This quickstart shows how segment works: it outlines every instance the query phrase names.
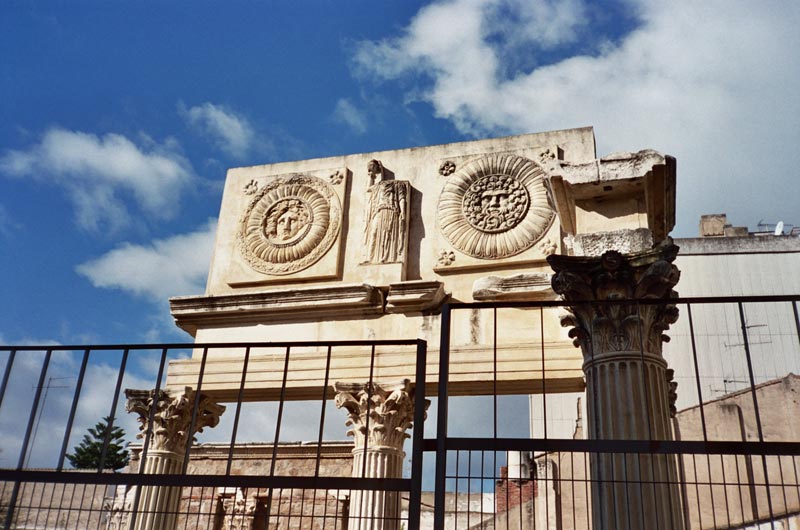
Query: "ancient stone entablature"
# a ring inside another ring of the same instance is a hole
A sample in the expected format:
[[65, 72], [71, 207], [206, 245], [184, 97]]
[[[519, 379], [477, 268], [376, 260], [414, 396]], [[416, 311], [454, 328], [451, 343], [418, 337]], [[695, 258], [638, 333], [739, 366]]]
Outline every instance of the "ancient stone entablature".
[[[355, 448], [389, 448], [402, 451], [404, 439], [411, 437], [406, 431], [413, 427], [414, 401], [413, 397], [414, 391], [408, 379], [394, 385], [383, 385], [376, 383], [335, 383], [334, 387], [337, 392], [335, 402], [337, 408], [344, 408], [348, 413], [347, 425], [352, 427], [347, 434], [355, 437]], [[426, 409], [430, 402], [426, 399]]]
[[368, 165], [368, 173], [370, 180], [365, 203], [366, 209], [363, 255], [363, 263], [373, 263], [377, 264], [402, 262], [406, 256], [408, 235], [410, 182], [402, 180], [386, 180], [382, 163], [377, 160], [371, 160]]
[[342, 220], [342, 208], [338, 197], [329, 184], [323, 180], [313, 176], [297, 174], [287, 177], [276, 177], [254, 192], [241, 220], [238, 235], [238, 245], [245, 262], [256, 271], [272, 275], [284, 275], [294, 273], [309, 267], [319, 260], [331, 248], [339, 233]]
[[540, 166], [528, 159], [516, 155], [498, 154], [474, 160], [460, 167], [448, 180], [439, 197], [438, 212], [439, 228], [444, 236], [454, 248], [472, 257], [482, 259], [499, 259], [516, 255], [532, 247], [545, 233], [554, 219], [554, 212], [549, 204], [544, 182], [544, 173]]
[[667, 303], [661, 304], [592, 304], [597, 301], [662, 299], [666, 302], [678, 295], [673, 289], [680, 277], [679, 269], [672, 264], [679, 248], [670, 244], [652, 250], [631, 255], [623, 255], [615, 251], [608, 251], [600, 257], [574, 257], [555, 255], [548, 257], [548, 261], [556, 273], [552, 281], [553, 290], [574, 304], [569, 307], [570, 314], [562, 318], [562, 325], [572, 327], [569, 332], [576, 346], [581, 346], [585, 359], [590, 360], [595, 353], [641, 351], [660, 356], [662, 343], [670, 339], [663, 333], [678, 319], [678, 311], [675, 305]]
[[[184, 391], [146, 390], [127, 389], [125, 393], [127, 398], [126, 410], [137, 414], [141, 429], [136, 438], [144, 439], [149, 432], [151, 437], [150, 448], [159, 451], [165, 451], [182, 454], [191, 438], [206, 427], [214, 427], [218, 424], [225, 407], [216, 403], [204, 394], [200, 395], [194, 422], [194, 431], [190, 432], [192, 425], [192, 413], [196, 398], [196, 392], [187, 386]], [[152, 425], [149, 421], [152, 413]]]

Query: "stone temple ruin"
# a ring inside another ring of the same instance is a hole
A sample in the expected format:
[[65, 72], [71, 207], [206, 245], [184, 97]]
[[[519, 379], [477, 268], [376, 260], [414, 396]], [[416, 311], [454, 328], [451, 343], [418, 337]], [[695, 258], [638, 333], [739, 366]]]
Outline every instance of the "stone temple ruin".
[[[174, 321], [200, 344], [237, 343], [228, 347], [195, 347], [191, 357], [168, 362], [164, 389], [127, 389], [127, 410], [140, 419], [145, 446], [134, 455], [145, 475], [185, 474], [188, 458], [214, 451], [208, 445], [186, 450], [197, 430], [213, 428], [231, 403], [330, 399], [345, 412], [354, 446], [343, 452], [341, 445], [318, 445], [316, 455], [337, 454], [337, 472], [349, 466], [355, 479], [402, 479], [415, 412], [430, 405], [417, 384], [418, 347], [410, 345], [364, 347], [359, 341], [423, 339], [427, 346], [424, 394], [435, 398], [446, 387], [449, 396], [581, 395], [582, 405], [566, 399], [562, 405], [580, 418], [575, 434], [562, 430], [549, 437], [596, 444], [571, 446], [569, 467], [549, 448], [534, 450], [533, 460], [521, 465], [519, 451], [510, 451], [504, 472], [477, 477], [497, 479], [490, 510], [473, 506], [486, 487], [464, 497], [438, 483], [436, 495], [406, 498], [395, 491], [351, 490], [344, 495], [303, 498], [312, 507], [347, 500], [330, 522], [299, 518], [293, 525], [271, 517], [270, 507], [242, 486], [216, 489], [217, 518], [196, 519], [198, 528], [288, 528], [387, 529], [434, 527], [436, 523], [410, 516], [414, 499], [439, 514], [459, 506], [474, 519], [446, 518], [445, 528], [711, 529], [695, 506], [718, 502], [713, 489], [686, 489], [686, 455], [677, 458], [676, 399], [693, 423], [680, 424], [684, 434], [697, 428], [696, 407], [708, 399], [695, 393], [679, 402], [676, 381], [696, 376], [684, 361], [666, 361], [667, 329], [680, 325], [675, 288], [679, 281], [679, 250], [669, 235], [675, 224], [676, 160], [653, 149], [596, 157], [593, 129], [582, 128], [485, 140], [230, 169], [227, 175], [206, 293], [169, 300]], [[130, 513], [139, 510], [131, 528], [170, 530], [188, 525], [188, 500], [175, 485], [141, 484], [135, 505], [122, 493], [117, 528], [128, 525]], [[800, 497], [786, 486], [781, 501], [766, 488], [772, 521], [800, 511]], [[762, 509], [742, 509], [724, 524], [715, 520], [713, 528], [735, 528], [765, 520]], [[296, 342], [312, 343], [284, 355], [265, 349], [243, 355], [242, 344]], [[448, 418], [440, 400], [436, 404], [438, 427], [424, 423], [441, 447]], [[687, 350], [696, 337], [677, 328], [677, 349]], [[696, 471], [696, 455], [691, 453], [696, 482], [711, 482], [717, 471]], [[797, 484], [796, 468], [781, 467], [783, 484]], [[750, 505], [759, 506], [766, 494], [753, 486]], [[442, 366], [449, 366], [445, 387], [440, 387]], [[445, 308], [474, 303], [459, 313]], [[541, 303], [534, 311], [516, 303]], [[612, 449], [621, 440], [630, 451]], [[739, 470], [724, 462], [718, 470]], [[751, 486], [761, 471], [750, 471]], [[335, 353], [320, 344], [337, 344]], [[573, 464], [577, 453], [586, 464]]]

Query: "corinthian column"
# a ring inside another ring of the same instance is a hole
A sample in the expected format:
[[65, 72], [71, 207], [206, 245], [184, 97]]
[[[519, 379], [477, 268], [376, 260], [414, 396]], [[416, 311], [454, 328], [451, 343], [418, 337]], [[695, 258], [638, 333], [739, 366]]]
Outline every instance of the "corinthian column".
[[[347, 425], [352, 427], [348, 432], [355, 440], [352, 476], [358, 478], [402, 478], [402, 467], [404, 456], [403, 446], [405, 439], [410, 437], [406, 431], [411, 428], [414, 410], [414, 396], [409, 380], [405, 380], [400, 383], [388, 386], [371, 383], [360, 384], [335, 383], [334, 388], [337, 392], [335, 401], [337, 408], [345, 408], [348, 413]], [[398, 492], [352, 490], [351, 495], [348, 530], [397, 530], [400, 526], [400, 497]], [[426, 399], [426, 409], [430, 402]]]
[[[226, 407], [217, 404], [201, 393], [192, 430], [193, 409], [196, 398], [196, 392], [188, 387], [184, 391], [126, 390], [127, 411], [136, 413], [141, 426], [137, 437], [143, 439], [149, 434], [150, 438], [146, 458], [140, 464], [146, 474], [178, 474], [182, 472], [187, 444], [194, 442], [194, 435], [205, 427], [215, 427]], [[181, 493], [181, 487], [144, 486], [134, 511], [138, 514], [132, 530], [171, 530], [175, 528]]]
[[[611, 250], [598, 257], [549, 256], [548, 261], [556, 273], [552, 282], [554, 291], [570, 303], [569, 314], [562, 318], [562, 325], [571, 327], [569, 335], [582, 350], [587, 388], [588, 437], [592, 439], [615, 440], [671, 440], [670, 399], [671, 388], [667, 372], [667, 364], [662, 355], [662, 343], [670, 340], [664, 333], [678, 318], [677, 308], [667, 301], [678, 295], [672, 289], [679, 279], [679, 270], [672, 264], [678, 249], [672, 244], [627, 256]], [[684, 529], [675, 457], [671, 455], [593, 453], [591, 457], [593, 530], [651, 529]], [[652, 305], [632, 303], [604, 304], [595, 302], [614, 300], [640, 300], [663, 299], [663, 304]]]

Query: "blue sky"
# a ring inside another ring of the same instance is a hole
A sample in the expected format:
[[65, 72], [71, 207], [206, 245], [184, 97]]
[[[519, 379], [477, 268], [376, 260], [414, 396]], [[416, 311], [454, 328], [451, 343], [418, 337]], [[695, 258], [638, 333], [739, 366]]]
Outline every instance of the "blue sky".
[[701, 213], [727, 212], [732, 223], [754, 227], [759, 220], [800, 224], [797, 170], [800, 165], [800, 100], [797, 96], [800, 5], [795, 1], [761, 3], [726, 0], [699, 2], [524, 0], [229, 2], [5, 2], [0, 10], [0, 343], [102, 343], [185, 340], [190, 338], [172, 325], [165, 300], [170, 296], [202, 293], [225, 172], [229, 167], [594, 125], [599, 154], [652, 147], [678, 157], [678, 236], [693, 236]]

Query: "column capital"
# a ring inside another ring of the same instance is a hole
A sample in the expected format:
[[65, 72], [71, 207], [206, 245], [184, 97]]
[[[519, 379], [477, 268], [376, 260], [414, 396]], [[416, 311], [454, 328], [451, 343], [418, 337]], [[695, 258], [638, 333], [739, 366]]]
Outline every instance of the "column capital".
[[[336, 392], [335, 403], [337, 408], [344, 408], [348, 413], [347, 426], [353, 426], [346, 434], [354, 436], [356, 449], [367, 447], [372, 448], [391, 448], [402, 452], [404, 439], [411, 437], [406, 431], [413, 427], [414, 403], [414, 389], [407, 379], [395, 384], [385, 385], [372, 382], [364, 383], [333, 383]], [[426, 400], [426, 410], [431, 401]]]
[[580, 346], [587, 361], [596, 355], [613, 352], [641, 351], [661, 356], [661, 343], [670, 340], [664, 333], [678, 318], [678, 310], [674, 304], [595, 304], [596, 301], [669, 299], [678, 297], [673, 288], [679, 280], [680, 272], [673, 263], [678, 251], [677, 245], [669, 244], [648, 251], [632, 254], [622, 254], [616, 251], [608, 251], [598, 257], [584, 257], [552, 255], [546, 259], [555, 272], [552, 281], [553, 290], [569, 302], [576, 302], [568, 307], [570, 313], [561, 319], [562, 326], [572, 326], [568, 336], [573, 337], [575, 346]]
[[[152, 435], [150, 449], [177, 453], [182, 453], [190, 440], [194, 442], [194, 435], [207, 427], [214, 427], [218, 424], [225, 407], [216, 403], [209, 397], [201, 392], [193, 432], [190, 432], [196, 392], [188, 386], [182, 391], [168, 390], [147, 390], [125, 389], [127, 401], [126, 410], [137, 414], [141, 429], [136, 438], [144, 439], [148, 432]], [[150, 423], [150, 412], [154, 409], [152, 425]]]

